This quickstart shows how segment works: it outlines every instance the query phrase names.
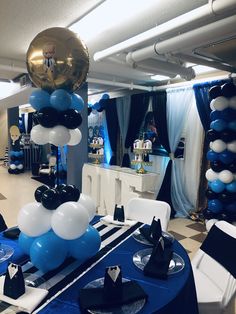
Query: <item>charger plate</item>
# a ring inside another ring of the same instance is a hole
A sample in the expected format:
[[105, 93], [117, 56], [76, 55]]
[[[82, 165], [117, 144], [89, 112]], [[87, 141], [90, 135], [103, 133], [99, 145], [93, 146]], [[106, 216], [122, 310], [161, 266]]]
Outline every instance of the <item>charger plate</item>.
[[0, 242], [0, 263], [1, 263], [7, 260], [13, 255], [14, 251], [14, 249], [10, 246], [5, 244], [1, 244]]
[[[137, 252], [133, 255], [133, 262], [136, 267], [143, 271], [143, 270], [145, 266], [149, 260], [152, 252], [152, 248], [147, 248], [149, 249], [144, 249]], [[168, 275], [172, 275], [177, 273], [183, 270], [185, 266], [185, 263], [181, 256], [175, 253], [173, 253], [173, 256], [170, 262], [169, 266]]]
[[[149, 246], [153, 246], [153, 244], [146, 239], [140, 232], [138, 228], [132, 235], [135, 240], [141, 243]], [[163, 231], [162, 232], [162, 236], [167, 239], [168, 239], [172, 244], [174, 240], [174, 236], [167, 232]]]
[[[88, 313], [95, 314], [135, 314], [137, 313], [144, 307], [145, 303], [145, 299], [140, 299], [142, 300], [135, 301], [128, 304], [125, 304], [120, 306], [112, 307], [108, 309], [104, 309], [88, 310]], [[103, 287], [104, 283], [104, 278], [99, 278], [87, 284], [84, 288], [96, 288]], [[129, 281], [128, 279], [124, 278], [122, 278], [122, 281], [125, 282]]]

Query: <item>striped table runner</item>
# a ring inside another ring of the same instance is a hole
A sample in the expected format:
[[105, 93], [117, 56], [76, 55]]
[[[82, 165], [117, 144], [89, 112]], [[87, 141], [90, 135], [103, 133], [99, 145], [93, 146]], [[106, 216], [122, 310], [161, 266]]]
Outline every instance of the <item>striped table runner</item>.
[[[108, 226], [103, 224], [99, 221], [94, 224], [94, 227], [98, 230], [101, 237], [101, 246], [99, 252], [94, 256], [82, 264], [78, 261], [72, 258], [69, 258], [58, 268], [45, 274], [33, 266], [30, 261], [26, 262], [22, 267], [23, 272], [29, 275], [25, 278], [33, 282], [35, 274], [36, 275], [43, 278], [44, 283], [38, 285], [39, 288], [46, 288], [49, 292], [47, 296], [33, 313], [38, 313], [54, 299], [94, 267], [95, 265], [112, 251], [119, 245], [132, 235], [133, 232], [143, 224], [137, 222], [135, 225], [129, 228], [121, 228], [110, 225]], [[7, 314], [11, 314], [16, 313], [16, 307], [8, 304], [4, 302], [0, 302], [0, 313]]]

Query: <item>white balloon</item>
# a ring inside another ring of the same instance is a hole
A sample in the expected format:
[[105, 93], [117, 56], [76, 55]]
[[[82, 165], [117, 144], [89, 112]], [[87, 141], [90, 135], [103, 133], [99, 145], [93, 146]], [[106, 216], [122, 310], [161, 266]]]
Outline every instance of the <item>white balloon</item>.
[[212, 140], [209, 144], [210, 149], [212, 149], [212, 144], [213, 144]]
[[215, 152], [219, 153], [223, 152], [226, 148], [227, 146], [225, 142], [219, 139], [218, 139], [214, 141], [213, 141], [211, 145], [211, 149]]
[[10, 164], [10, 169], [15, 170], [16, 169], [16, 165], [14, 164]]
[[47, 210], [41, 203], [35, 202], [31, 202], [33, 203], [29, 203], [22, 208], [19, 212], [17, 220], [18, 222], [19, 229], [24, 233], [29, 236], [34, 237], [39, 236], [47, 232], [51, 229], [51, 220], [52, 212], [51, 210]]
[[218, 173], [213, 171], [211, 168], [207, 170], [205, 175], [207, 180], [211, 182], [218, 179]]
[[227, 149], [232, 152], [235, 153], [236, 153], [236, 140], [233, 141], [229, 143], [227, 143]]
[[66, 144], [72, 146], [79, 144], [82, 138], [82, 136], [81, 131], [77, 128], [78, 129], [69, 130], [70, 136], [70, 141]]
[[51, 223], [52, 228], [55, 233], [60, 237], [67, 240], [72, 240], [77, 238], [84, 234], [88, 226], [89, 222], [89, 216], [87, 210], [82, 205], [77, 202], [65, 202], [58, 207], [54, 212], [52, 216]]
[[214, 104], [215, 99], [214, 99], [212, 100], [211, 100], [210, 104], [210, 108], [213, 112], [214, 109], [215, 111]]
[[58, 125], [54, 127], [50, 130], [49, 137], [49, 142], [54, 145], [57, 146], [63, 146], [67, 144], [70, 140], [70, 134], [69, 130], [65, 127], [61, 125]]
[[84, 206], [84, 207], [87, 211], [89, 216], [89, 221], [91, 221], [94, 217], [96, 213], [96, 205], [92, 198], [89, 196], [85, 194], [81, 193], [80, 196], [78, 203]]
[[229, 100], [225, 97], [224, 96], [220, 96], [214, 99], [214, 105], [213, 105], [215, 109], [221, 111], [227, 108], [228, 108], [229, 104]]
[[232, 172], [228, 170], [224, 170], [219, 173], [219, 178], [222, 182], [227, 184], [228, 183], [232, 182], [234, 180], [234, 176]]
[[31, 130], [30, 137], [31, 135], [31, 140], [35, 143], [39, 145], [43, 145], [48, 143], [49, 141], [49, 133], [51, 129], [52, 128], [46, 128], [38, 124], [39, 125], [34, 126]]
[[234, 96], [230, 98], [229, 101], [229, 107], [235, 109], [236, 109], [236, 96]]
[[22, 170], [23, 168], [23, 164], [19, 164], [17, 167], [17, 169], [18, 169]]

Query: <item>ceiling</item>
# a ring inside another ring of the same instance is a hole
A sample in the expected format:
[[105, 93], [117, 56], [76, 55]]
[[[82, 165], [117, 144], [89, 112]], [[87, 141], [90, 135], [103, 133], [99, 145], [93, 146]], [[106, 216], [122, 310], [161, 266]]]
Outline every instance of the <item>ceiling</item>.
[[[236, 0], [230, 0], [197, 0], [193, 1], [179, 0], [168, 0], [164, 1], [154, 0], [65, 0], [0, 0], [0, 80], [16, 80], [26, 72], [26, 52], [33, 38], [41, 31], [51, 27], [69, 27], [83, 39], [88, 48], [90, 57], [90, 67], [87, 80], [90, 96], [100, 94], [105, 92], [118, 94], [129, 91], [150, 91], [163, 84], [185, 80], [189, 81], [199, 76], [194, 71], [194, 64], [210, 66], [227, 75], [236, 73]], [[163, 82], [151, 80], [151, 75], [166, 75], [171, 78]], [[22, 101], [27, 94], [21, 91]], [[178, 73], [180, 78], [175, 78]], [[108, 7], [111, 2], [112, 6]], [[78, 21], [77, 25], [73, 24]]]

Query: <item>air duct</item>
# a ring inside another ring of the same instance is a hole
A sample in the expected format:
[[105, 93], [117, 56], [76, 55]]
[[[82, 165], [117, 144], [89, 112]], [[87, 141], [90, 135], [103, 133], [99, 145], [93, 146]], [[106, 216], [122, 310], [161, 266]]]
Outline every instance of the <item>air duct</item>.
[[93, 78], [88, 78], [87, 81], [89, 83], [101, 84], [109, 86], [127, 88], [131, 90], [135, 89], [147, 91], [152, 91], [152, 87], [148, 86], [143, 86], [135, 84], [130, 83], [130, 84], [120, 82], [104, 80]]

